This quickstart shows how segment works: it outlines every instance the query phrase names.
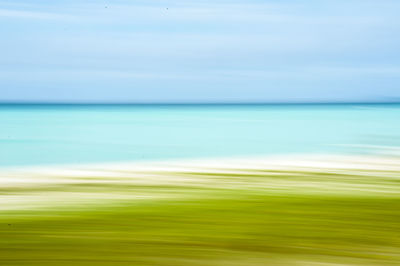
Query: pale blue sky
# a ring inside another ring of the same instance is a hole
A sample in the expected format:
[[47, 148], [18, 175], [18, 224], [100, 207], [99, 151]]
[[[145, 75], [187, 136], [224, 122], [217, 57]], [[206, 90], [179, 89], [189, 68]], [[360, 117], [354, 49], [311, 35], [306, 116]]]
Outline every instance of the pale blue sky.
[[302, 101], [371, 101], [400, 100], [400, 1], [396, 0], [246, 0], [154, 1], [117, 0], [113, 1], [43, 0], [32, 1], [24, 0], [0, 1], [0, 101], [117, 102], [249, 102]]

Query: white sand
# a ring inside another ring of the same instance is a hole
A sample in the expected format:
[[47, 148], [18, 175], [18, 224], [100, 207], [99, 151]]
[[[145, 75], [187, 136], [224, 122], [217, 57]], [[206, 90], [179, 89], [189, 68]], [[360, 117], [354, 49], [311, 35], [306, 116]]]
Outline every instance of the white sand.
[[[400, 158], [396, 157], [360, 156], [304, 155], [293, 156], [242, 158], [228, 158], [189, 160], [176, 160], [145, 162], [132, 162], [40, 167], [29, 167], [10, 169], [3, 169], [0, 173], [0, 185], [3, 191], [0, 195], [0, 209], [6, 209], [10, 210], [54, 206], [60, 206], [100, 204], [105, 201], [131, 200], [163, 198], [190, 196], [190, 193], [175, 193], [158, 189], [157, 186], [180, 186], [184, 192], [189, 187], [210, 188], [260, 190], [267, 191], [275, 193], [281, 191], [297, 193], [306, 191], [310, 193], [381, 193], [392, 195], [400, 192], [397, 188], [389, 184], [386, 179], [400, 179]], [[230, 177], [228, 173], [245, 174], [264, 173], [269, 171], [268, 176], [282, 174], [275, 171], [286, 171], [317, 172], [347, 174], [356, 174], [357, 178], [343, 178], [333, 177], [322, 180], [314, 177], [296, 178], [264, 178], [252, 179], [235, 176]], [[378, 179], [373, 181], [369, 180], [368, 176], [377, 177], [385, 177], [386, 182], [382, 182]], [[228, 174], [223, 176], [213, 175], [198, 175], [191, 173], [215, 173]], [[147, 191], [132, 189], [132, 186], [149, 186]], [[365, 180], [360, 181], [360, 177], [365, 176]]]

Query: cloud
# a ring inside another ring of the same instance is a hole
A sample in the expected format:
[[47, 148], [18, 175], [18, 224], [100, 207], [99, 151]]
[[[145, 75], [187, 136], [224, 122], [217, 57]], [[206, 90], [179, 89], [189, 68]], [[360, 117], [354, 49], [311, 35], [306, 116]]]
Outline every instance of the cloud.
[[[327, 25], [336, 24], [344, 25], [349, 24], [377, 24], [385, 22], [386, 17], [378, 15], [370, 10], [361, 13], [356, 10], [350, 14], [339, 10], [322, 8], [320, 13], [315, 12], [302, 2], [290, 3], [284, 1], [277, 3], [254, 2], [222, 1], [218, 2], [204, 1], [151, 1], [134, 3], [125, 1], [114, 1], [109, 3], [97, 2], [88, 2], [82, 3], [78, 1], [60, 2], [56, 4], [46, 4], [39, 1], [35, 6], [23, 1], [0, 10], [0, 17], [48, 20], [54, 20], [79, 21], [87, 23], [95, 23], [128, 24], [142, 22], [151, 24], [163, 22], [168, 23], [186, 22], [191, 23], [215, 23], [218, 28], [218, 24], [235, 23], [245, 23], [280, 24], [291, 23], [307, 25], [318, 23]], [[0, 2], [0, 7], [5, 5]]]
[[76, 20], [76, 17], [70, 15], [54, 13], [45, 12], [33, 11], [18, 10], [8, 9], [0, 9], [0, 19], [3, 18], [10, 18], [25, 19], [46, 20], [62, 20], [66, 21], [71, 20]]
[[369, 67], [361, 66], [314, 66], [297, 66], [278, 69], [261, 70], [243, 69], [221, 70], [203, 69], [195, 72], [186, 70], [166, 69], [147, 70], [133, 69], [102, 68], [80, 69], [63, 68], [57, 69], [13, 70], [6, 70], [0, 71], [0, 77], [3, 79], [16, 79], [22, 76], [28, 80], [49, 80], [53, 79], [66, 80], [73, 79], [80, 80], [89, 79], [110, 80], [114, 79], [133, 80], [184, 80], [188, 81], [193, 80], [209, 79], [214, 80], [236, 80], [259, 79], [264, 80], [297, 79], [308, 80], [323, 79], [327, 80], [341, 78], [345, 77], [349, 78], [357, 76], [376, 77], [385, 77], [389, 76], [396, 77], [400, 76], [400, 66], [373, 66]]

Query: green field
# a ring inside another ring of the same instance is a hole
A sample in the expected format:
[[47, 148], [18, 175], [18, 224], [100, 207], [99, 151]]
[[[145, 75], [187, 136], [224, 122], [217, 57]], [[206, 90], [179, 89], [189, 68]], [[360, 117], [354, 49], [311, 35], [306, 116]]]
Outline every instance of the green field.
[[[400, 265], [400, 173], [385, 171], [367, 172], [363, 171], [331, 172], [254, 170], [241, 171], [151, 173], [164, 181], [145, 183], [148, 172], [136, 183], [141, 173], [135, 173], [135, 178], [125, 177], [123, 172], [120, 179], [107, 177], [76, 177], [68, 184], [44, 184], [28, 186], [5, 186], [0, 189], [1, 200], [39, 196], [49, 200], [48, 204], [43, 203], [21, 208], [10, 207], [2, 209], [0, 219], [0, 265], [219, 265]], [[121, 197], [108, 197], [117, 194]], [[130, 195], [143, 196], [138, 198]]]

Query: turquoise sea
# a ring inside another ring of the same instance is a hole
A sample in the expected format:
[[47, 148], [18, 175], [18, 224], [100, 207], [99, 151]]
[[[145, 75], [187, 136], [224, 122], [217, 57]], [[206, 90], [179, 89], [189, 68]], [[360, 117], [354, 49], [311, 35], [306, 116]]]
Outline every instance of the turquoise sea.
[[9, 166], [88, 163], [122, 161], [241, 156], [249, 156], [302, 153], [358, 153], [373, 152], [377, 149], [400, 146], [400, 104], [302, 104], [211, 105], [111, 105], [1, 104], [0, 109], [0, 166]]

